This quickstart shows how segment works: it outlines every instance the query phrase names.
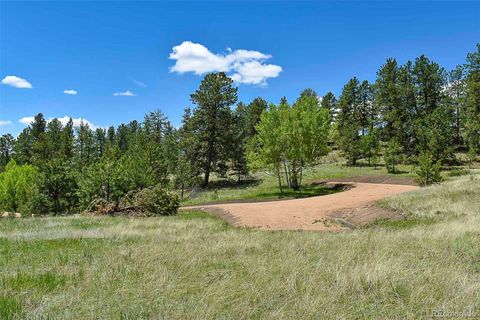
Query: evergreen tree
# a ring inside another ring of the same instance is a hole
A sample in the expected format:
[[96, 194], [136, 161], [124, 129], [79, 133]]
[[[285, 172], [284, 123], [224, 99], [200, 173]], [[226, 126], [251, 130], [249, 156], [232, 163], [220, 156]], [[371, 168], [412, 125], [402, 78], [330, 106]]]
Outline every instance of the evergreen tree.
[[233, 80], [228, 77], [224, 72], [207, 74], [202, 81], [198, 90], [190, 96], [192, 101], [196, 106], [191, 121], [193, 121], [194, 130], [198, 136], [198, 140], [196, 142], [200, 144], [200, 149], [202, 152], [200, 161], [203, 163], [204, 177], [203, 185], [208, 186], [211, 172], [221, 167], [220, 164], [227, 160], [229, 146], [228, 141], [232, 119], [232, 114], [229, 107], [237, 101], [237, 88], [233, 87]]
[[32, 146], [32, 160], [35, 165], [40, 165], [48, 159], [48, 144], [45, 133], [46, 132], [47, 122], [44, 118], [42, 113], [40, 113], [35, 116], [33, 121], [30, 126], [31, 126], [31, 132], [33, 141]]
[[49, 160], [63, 156], [62, 152], [63, 132], [63, 127], [60, 121], [55, 118], [48, 123], [47, 128], [45, 134], [47, 153], [46, 158]]
[[246, 108], [246, 114], [245, 123], [246, 139], [252, 138], [257, 132], [256, 127], [260, 120], [261, 114], [267, 109], [268, 105], [267, 101], [266, 101], [260, 97], [256, 97]]
[[465, 117], [465, 100], [466, 90], [465, 67], [462, 65], [458, 65], [455, 69], [451, 70], [448, 75], [448, 92], [451, 99], [451, 103], [453, 107], [454, 113], [454, 120], [453, 124], [454, 134], [453, 141], [457, 147], [461, 147], [463, 144], [462, 134], [463, 132], [463, 120]]
[[466, 67], [467, 71], [466, 90], [465, 113], [465, 139], [471, 154], [480, 153], [480, 42], [477, 46], [477, 51], [467, 55], [467, 62]]
[[0, 172], [2, 172], [7, 164], [12, 160], [15, 140], [11, 134], [5, 134], [0, 137]]
[[64, 156], [70, 161], [74, 160], [75, 150], [75, 138], [72, 118], [71, 117], [65, 126], [64, 125], [62, 136], [62, 144], [61, 149]]
[[400, 95], [398, 83], [399, 73], [399, 68], [396, 60], [390, 57], [377, 73], [377, 77], [375, 85], [376, 91], [376, 100], [381, 109], [383, 117], [385, 131], [384, 134], [387, 141], [394, 137], [398, 137], [398, 132], [401, 131], [402, 124], [400, 119], [397, 114], [399, 110], [400, 102]]
[[76, 135], [76, 152], [79, 164], [82, 169], [87, 166], [91, 164], [94, 160], [94, 135], [88, 124], [82, 121], [76, 130], [77, 134]]
[[361, 156], [360, 135], [362, 128], [359, 111], [359, 107], [361, 100], [359, 92], [359, 82], [357, 78], [352, 78], [343, 88], [338, 102], [339, 110], [338, 118], [339, 142], [339, 147], [343, 152], [349, 164], [355, 165], [357, 161]]
[[95, 157], [96, 159], [100, 159], [103, 155], [106, 149], [107, 141], [107, 134], [104, 128], [97, 128], [95, 131], [94, 146], [95, 144], [94, 151]]
[[322, 97], [321, 101], [320, 106], [328, 111], [332, 120], [332, 122], [336, 119], [337, 113], [337, 102], [335, 96], [332, 92], [328, 92]]
[[33, 136], [31, 131], [31, 127], [29, 126], [22, 131], [17, 138], [14, 147], [14, 158], [16, 162], [20, 165], [25, 164], [32, 164], [33, 160]]

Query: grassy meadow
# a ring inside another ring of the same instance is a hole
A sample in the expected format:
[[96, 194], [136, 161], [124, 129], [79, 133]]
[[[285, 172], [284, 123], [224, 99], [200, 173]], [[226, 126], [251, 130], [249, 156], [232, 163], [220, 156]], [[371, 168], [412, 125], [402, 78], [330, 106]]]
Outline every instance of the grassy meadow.
[[430, 318], [433, 312], [478, 312], [480, 305], [480, 175], [456, 177], [442, 184], [383, 200], [383, 206], [401, 210], [408, 214], [408, 220], [397, 222], [380, 221], [364, 228], [338, 233], [290, 231], [267, 231], [232, 227], [223, 221], [200, 212], [183, 212], [173, 217], [144, 218], [72, 216], [2, 220], [0, 224], [0, 319], [31, 318], [96, 319], [406, 319]]

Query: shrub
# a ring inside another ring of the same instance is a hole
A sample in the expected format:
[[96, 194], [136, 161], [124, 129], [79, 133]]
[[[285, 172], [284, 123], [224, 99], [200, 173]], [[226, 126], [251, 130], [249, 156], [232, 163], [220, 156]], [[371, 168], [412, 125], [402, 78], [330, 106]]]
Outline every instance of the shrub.
[[163, 215], [161, 216], [176, 215], [179, 207], [179, 200], [177, 194], [169, 191], [165, 188], [159, 185], [151, 188], [146, 188], [140, 191], [133, 196], [130, 200], [131, 204], [137, 207], [137, 210], [139, 210], [143, 213], [148, 216]]
[[425, 186], [441, 182], [443, 180], [440, 172], [441, 170], [441, 166], [439, 161], [434, 162], [432, 154], [427, 152], [423, 152], [425, 153], [421, 153], [418, 159], [418, 167], [416, 172], [417, 176], [416, 180], [419, 185]]
[[37, 171], [32, 165], [26, 165], [18, 166], [15, 161], [11, 160], [6, 166], [4, 172], [0, 174], [0, 207], [4, 210], [25, 213], [31, 213], [34, 209], [34, 201], [39, 198], [39, 193], [37, 185], [38, 178], [39, 176]]

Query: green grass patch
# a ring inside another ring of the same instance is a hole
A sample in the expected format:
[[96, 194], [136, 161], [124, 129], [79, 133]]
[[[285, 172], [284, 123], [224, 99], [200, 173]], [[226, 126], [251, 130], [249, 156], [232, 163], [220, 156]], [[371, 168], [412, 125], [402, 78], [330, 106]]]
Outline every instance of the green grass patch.
[[364, 319], [427, 318], [431, 309], [466, 310], [479, 309], [480, 235], [480, 191], [479, 180], [462, 177], [455, 180], [385, 200], [385, 206], [405, 209], [411, 220], [393, 221], [378, 221], [375, 228], [362, 228], [340, 233], [297, 231], [268, 231], [230, 226], [223, 221], [198, 211], [180, 212], [178, 216], [142, 218], [116, 217], [50, 217], [11, 221], [11, 226], [0, 231], [0, 319], [46, 317], [74, 319], [123, 319], [146, 318], [187, 319], [203, 318], [214, 319]]
[[21, 303], [15, 298], [8, 296], [0, 296], [0, 319], [10, 320], [17, 319], [21, 319], [23, 315], [23, 308]]
[[64, 286], [66, 282], [66, 278], [64, 275], [60, 275], [50, 271], [39, 274], [29, 274], [22, 272], [18, 272], [15, 276], [7, 277], [3, 278], [1, 282], [3, 286], [15, 291], [20, 291], [28, 289], [33, 289], [45, 292], [48, 292]]
[[431, 225], [437, 222], [434, 218], [426, 217], [420, 218], [410, 218], [398, 220], [382, 219], [378, 219], [371, 223], [365, 226], [365, 228], [375, 227], [379, 227], [395, 229], [409, 229], [414, 227]]

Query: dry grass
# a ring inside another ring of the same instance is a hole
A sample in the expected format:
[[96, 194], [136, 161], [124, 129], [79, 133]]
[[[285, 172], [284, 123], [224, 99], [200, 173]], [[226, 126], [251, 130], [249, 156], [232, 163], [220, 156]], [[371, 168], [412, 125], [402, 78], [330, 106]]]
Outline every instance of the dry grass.
[[[73, 319], [320, 319], [427, 319], [435, 308], [448, 312], [463, 312], [480, 309], [480, 180], [467, 177], [387, 200], [384, 205], [403, 209], [411, 214], [410, 224], [378, 224], [368, 228], [340, 233], [327, 233], [291, 231], [270, 232], [251, 229], [236, 229], [219, 220], [197, 212], [183, 213], [177, 217], [131, 219], [127, 218], [55, 217], [2, 221], [0, 225], [0, 319], [16, 316], [21, 318], [46, 317]], [[429, 223], [421, 223], [428, 218]]]

